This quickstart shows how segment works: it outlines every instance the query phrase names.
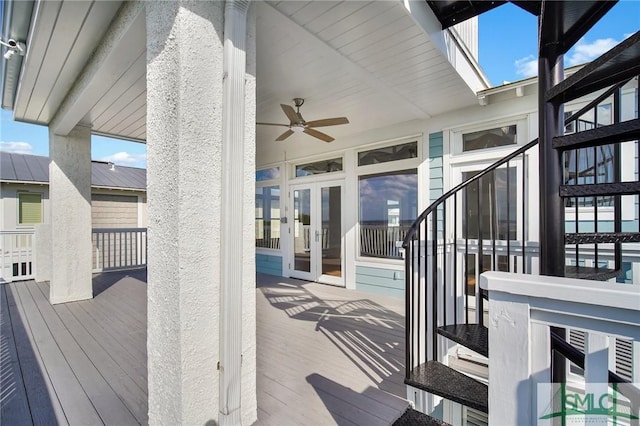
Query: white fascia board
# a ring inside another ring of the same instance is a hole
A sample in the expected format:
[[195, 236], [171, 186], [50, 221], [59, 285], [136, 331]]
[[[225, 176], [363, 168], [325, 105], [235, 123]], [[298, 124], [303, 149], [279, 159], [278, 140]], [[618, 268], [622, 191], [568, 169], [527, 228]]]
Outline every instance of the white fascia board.
[[465, 82], [475, 94], [490, 87], [489, 82], [469, 51], [464, 47], [463, 43], [456, 35], [455, 30], [448, 29], [444, 30], [433, 12], [426, 2], [421, 0], [404, 0], [403, 4], [409, 15], [414, 21], [427, 35], [433, 44], [451, 64]]

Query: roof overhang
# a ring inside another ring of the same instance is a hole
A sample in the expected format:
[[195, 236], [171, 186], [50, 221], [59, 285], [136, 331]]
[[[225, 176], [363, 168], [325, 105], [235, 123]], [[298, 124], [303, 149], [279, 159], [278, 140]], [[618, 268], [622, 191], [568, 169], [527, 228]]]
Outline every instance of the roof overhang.
[[[392, 2], [365, 1], [355, 2], [322, 1], [314, 2], [253, 2], [257, 19], [257, 119], [262, 122], [282, 122], [284, 117], [278, 105], [301, 96], [307, 100], [302, 111], [307, 119], [348, 116], [351, 124], [330, 129], [333, 137], [339, 138], [381, 127], [430, 117], [475, 104], [477, 91], [488, 88], [486, 79], [454, 31], [444, 30], [424, 0]], [[3, 19], [4, 26], [21, 29], [20, 37], [27, 41], [27, 53], [21, 65], [3, 66], [3, 94], [10, 95], [2, 106], [13, 109], [15, 120], [51, 126], [56, 133], [65, 134], [76, 124], [91, 125], [93, 133], [142, 142], [146, 141], [146, 37], [144, 1], [82, 1], [64, 0], [59, 2], [41, 1], [34, 2], [8, 1], [3, 6], [12, 12]], [[278, 129], [259, 126], [257, 140], [274, 141]], [[291, 141], [306, 136], [294, 135]]]

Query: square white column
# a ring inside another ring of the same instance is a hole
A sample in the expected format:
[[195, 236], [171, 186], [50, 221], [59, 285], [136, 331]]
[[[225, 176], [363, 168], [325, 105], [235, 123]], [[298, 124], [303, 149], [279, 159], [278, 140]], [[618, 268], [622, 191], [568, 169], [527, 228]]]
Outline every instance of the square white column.
[[[255, 82], [247, 81], [244, 137], [225, 140], [225, 108], [225, 82], [229, 77], [224, 74], [225, 2], [169, 1], [146, 3], [147, 46], [147, 146], [148, 242], [148, 381], [150, 424], [221, 424], [230, 411], [246, 425], [256, 421], [255, 372], [255, 283], [253, 213], [255, 130]], [[230, 308], [222, 309], [223, 288], [228, 284], [223, 279], [224, 236], [230, 233], [244, 248], [239, 262], [234, 262], [233, 276], [241, 276], [242, 297], [231, 310], [241, 313], [242, 339], [239, 353], [231, 355], [241, 361], [239, 374], [226, 394], [222, 386], [221, 374], [232, 371], [221, 361], [224, 348], [223, 317]], [[224, 182], [233, 172], [225, 166], [225, 155], [229, 142], [244, 144], [245, 159], [232, 166], [243, 171], [244, 183], [234, 194], [225, 193]], [[230, 198], [240, 206], [232, 223], [224, 212], [224, 200]], [[221, 406], [231, 392], [240, 392], [240, 406]]]
[[51, 245], [50, 302], [54, 304], [89, 299], [93, 297], [92, 277], [91, 208], [91, 135], [89, 126], [78, 125], [66, 136], [56, 135], [50, 129], [50, 163], [49, 167], [51, 226]]

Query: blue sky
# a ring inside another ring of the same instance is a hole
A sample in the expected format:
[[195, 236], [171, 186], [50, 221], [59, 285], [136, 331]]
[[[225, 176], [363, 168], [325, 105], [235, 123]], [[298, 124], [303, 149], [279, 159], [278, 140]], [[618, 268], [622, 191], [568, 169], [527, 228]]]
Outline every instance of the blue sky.
[[[484, 14], [479, 17], [479, 63], [493, 86], [499, 85], [506, 81], [511, 82], [537, 75], [537, 18], [512, 4], [508, 3]], [[627, 37], [640, 29], [640, 0], [624, 0], [617, 3], [565, 56], [565, 67], [589, 62], [608, 50]]]
[[[479, 63], [493, 86], [537, 75], [537, 18], [509, 3], [480, 16]], [[640, 29], [640, 0], [622, 0], [593, 28], [577, 44], [565, 57], [565, 65], [570, 66], [591, 61], [627, 37]], [[11, 118], [11, 112], [2, 109], [0, 125], [0, 150], [48, 156], [48, 132], [46, 127], [14, 122]], [[138, 167], [146, 167], [146, 145], [97, 136], [92, 136], [92, 159], [114, 162], [119, 165]]]

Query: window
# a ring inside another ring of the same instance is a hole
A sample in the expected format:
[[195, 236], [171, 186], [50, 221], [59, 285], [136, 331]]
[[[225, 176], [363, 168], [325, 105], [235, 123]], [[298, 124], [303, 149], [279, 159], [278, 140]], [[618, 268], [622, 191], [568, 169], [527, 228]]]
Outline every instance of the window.
[[[569, 185], [591, 184], [602, 183], [610, 183], [614, 181], [614, 162], [615, 158], [613, 145], [605, 145], [593, 148], [585, 148], [568, 151], [563, 155], [564, 161], [564, 184]], [[567, 198], [565, 202], [565, 207], [580, 206], [595, 206], [596, 204], [594, 197], [582, 197], [578, 198]], [[601, 196], [597, 198], [597, 206], [613, 206], [614, 196]]]
[[35, 193], [19, 193], [18, 196], [19, 211], [18, 216], [18, 224], [37, 224], [42, 223], [42, 205], [41, 203], [42, 195]]
[[[462, 210], [468, 213], [462, 216], [462, 232], [464, 238], [474, 239], [483, 238], [481, 239], [516, 240], [517, 190], [517, 173], [515, 168], [509, 168], [508, 174], [506, 168], [499, 168], [470, 184], [465, 190], [462, 202]], [[464, 172], [462, 176], [463, 182], [471, 178], [480, 172], [475, 172]]]
[[256, 173], [256, 182], [260, 182], [269, 180], [278, 179], [280, 176], [280, 167], [276, 166], [268, 169], [257, 170]]
[[464, 152], [483, 149], [516, 144], [517, 142], [517, 127], [516, 124], [507, 126], [484, 130], [462, 134], [463, 148]]
[[417, 216], [417, 169], [407, 170], [360, 176], [359, 181], [359, 212], [360, 234], [360, 256], [386, 258], [401, 258], [396, 242], [404, 240], [407, 233]]
[[255, 213], [256, 219], [255, 227], [256, 237], [256, 247], [272, 249], [280, 249], [280, 190], [279, 186], [266, 186], [262, 187], [257, 187], [255, 196], [256, 204], [256, 209]]
[[342, 171], [343, 169], [343, 158], [334, 158], [334, 159], [318, 161], [316, 162], [299, 165], [296, 166], [296, 177], [301, 177], [314, 175], [333, 172]]
[[417, 157], [417, 141], [386, 147], [364, 151], [358, 153], [358, 166], [362, 166], [400, 160], [415, 158]]

